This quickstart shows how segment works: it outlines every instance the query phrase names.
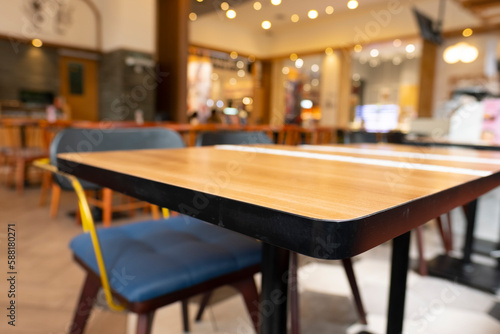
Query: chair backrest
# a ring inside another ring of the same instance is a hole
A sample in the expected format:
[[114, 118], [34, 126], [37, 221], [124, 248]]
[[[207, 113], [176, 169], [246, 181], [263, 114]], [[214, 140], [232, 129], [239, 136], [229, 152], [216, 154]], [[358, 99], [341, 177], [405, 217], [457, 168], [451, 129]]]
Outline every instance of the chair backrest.
[[198, 135], [197, 139], [196, 146], [227, 145], [233, 145], [256, 144], [273, 144], [272, 140], [268, 136], [265, 132], [233, 131], [217, 131], [215, 132], [203, 132]]
[[[176, 132], [163, 128], [123, 128], [103, 130], [101, 129], [92, 129], [70, 128], [62, 131], [54, 138], [50, 147], [50, 157], [51, 163], [59, 168], [57, 161], [57, 157], [58, 153], [75, 152], [80, 153], [106, 151], [123, 150], [152, 149], [169, 148], [179, 148], [184, 147], [184, 143], [181, 137]], [[73, 190], [72, 186], [67, 180], [60, 176], [55, 175], [56, 182], [65, 190]], [[81, 181], [83, 189], [98, 189], [98, 186], [89, 182]], [[66, 165], [66, 169], [72, 167]]]
[[344, 143], [348, 144], [351, 143], [376, 143], [378, 142], [378, 138], [377, 133], [368, 132], [364, 131], [347, 131], [344, 135]]

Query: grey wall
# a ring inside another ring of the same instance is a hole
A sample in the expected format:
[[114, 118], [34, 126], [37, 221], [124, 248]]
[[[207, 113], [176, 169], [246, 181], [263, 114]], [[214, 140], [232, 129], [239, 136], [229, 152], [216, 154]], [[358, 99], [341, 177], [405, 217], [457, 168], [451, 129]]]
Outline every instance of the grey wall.
[[53, 92], [56, 96], [59, 91], [59, 57], [56, 49], [50, 48], [36, 48], [28, 44], [12, 44], [7, 40], [0, 40], [0, 100], [15, 100], [19, 99], [19, 90], [28, 90], [44, 92]]
[[139, 73], [134, 66], [128, 65], [126, 63], [127, 58], [152, 60], [152, 56], [148, 54], [124, 50], [118, 50], [102, 55], [101, 59], [99, 76], [100, 96], [100, 118], [107, 120], [133, 120], [135, 111], [139, 109], [143, 111], [145, 120], [153, 120], [155, 113], [156, 81], [154, 69], [143, 66], [138, 66]]

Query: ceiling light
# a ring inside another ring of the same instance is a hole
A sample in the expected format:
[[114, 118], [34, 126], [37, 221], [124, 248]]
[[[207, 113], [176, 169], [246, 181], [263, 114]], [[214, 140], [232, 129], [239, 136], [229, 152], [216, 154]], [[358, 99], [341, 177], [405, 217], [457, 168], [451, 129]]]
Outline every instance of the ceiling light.
[[325, 54], [328, 55], [332, 55], [333, 53], [333, 49], [330, 47], [329, 47], [325, 49]]
[[257, 1], [258, 2], [254, 2], [253, 7], [254, 9], [258, 11], [259, 10], [262, 8], [262, 4], [261, 3]]
[[236, 13], [235, 10], [231, 9], [226, 12], [226, 16], [230, 19], [234, 19], [236, 17]]
[[214, 101], [212, 99], [208, 99], [206, 103], [207, 106], [209, 107], [213, 107], [214, 105]]
[[203, 0], [197, 0], [197, 2], [203, 2]]
[[229, 4], [226, 2], [222, 2], [220, 6], [222, 10], [226, 11], [227, 10], [229, 9]]
[[325, 10], [326, 14], [330, 15], [334, 13], [334, 7], [332, 6], [327, 6]]
[[311, 67], [311, 71], [314, 72], [318, 72], [319, 70], [319, 65], [315, 64], [314, 63]]
[[195, 21], [197, 18], [197, 14], [193, 12], [192, 11], [189, 15], [189, 19], [192, 21]]
[[220, 108], [221, 108], [225, 105], [224, 104], [222, 100], [219, 100], [216, 102], [216, 106]]
[[473, 34], [473, 30], [471, 28], [467, 28], [463, 30], [462, 35], [465, 37], [469, 37]]
[[296, 53], [292, 53], [290, 56], [290, 60], [292, 61], [296, 61], [298, 59], [298, 55]]
[[281, 4], [281, 0], [271, 0], [271, 3], [276, 6]]
[[474, 46], [470, 45], [467, 43], [462, 42], [455, 45], [450, 46], [446, 48], [443, 54], [443, 57], [446, 63], [451, 64], [456, 63], [460, 61], [464, 63], [470, 63], [474, 62], [477, 58], [479, 54], [478, 49]]
[[298, 58], [295, 62], [295, 67], [301, 69], [304, 63], [304, 62], [301, 58]]
[[370, 55], [373, 57], [377, 57], [379, 55], [379, 51], [377, 49], [373, 49], [370, 51]]
[[33, 38], [32, 43], [33, 46], [38, 48], [42, 46], [43, 44], [43, 42], [39, 39], [34, 39]]
[[238, 70], [237, 74], [239, 78], [240, 77], [244, 77], [246, 73], [245, 72], [244, 70]]
[[271, 22], [267, 20], [263, 21], [261, 25], [263, 29], [267, 30], [271, 28]]
[[358, 44], [354, 46], [354, 51], [357, 53], [361, 52], [363, 48], [362, 45]]
[[400, 47], [402, 45], [402, 41], [399, 39], [395, 39], [393, 42], [393, 46], [396, 47]]
[[290, 71], [288, 67], [284, 67], [282, 68], [282, 72], [284, 75], [288, 75]]
[[359, 4], [358, 5], [358, 1], [354, 0], [350, 0], [347, 4], [347, 7], [352, 10], [357, 8]]
[[407, 51], [405, 52], [412, 53], [414, 52], [416, 48], [415, 49], [415, 45], [411, 44], [408, 44], [405, 49]]
[[291, 17], [291, 21], [295, 23], [299, 21], [299, 15], [295, 14], [294, 13]]
[[316, 19], [318, 16], [318, 12], [315, 10], [310, 10], [308, 13], [308, 17], [311, 19]]
[[230, 56], [233, 60], [234, 59], [238, 58], [238, 53], [236, 51], [232, 51], [230, 54]]

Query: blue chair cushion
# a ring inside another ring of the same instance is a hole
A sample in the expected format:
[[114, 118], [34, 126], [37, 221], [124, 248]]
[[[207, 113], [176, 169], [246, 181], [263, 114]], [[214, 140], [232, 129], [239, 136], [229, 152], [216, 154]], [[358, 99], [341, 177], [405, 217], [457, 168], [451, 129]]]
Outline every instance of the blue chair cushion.
[[[190, 217], [180, 216], [168, 219], [149, 221], [107, 228], [97, 229], [105, 263], [111, 286], [117, 292], [131, 302], [143, 302], [176, 291], [187, 288], [220, 276], [238, 271], [261, 262], [261, 244], [253, 239]], [[99, 273], [89, 233], [84, 233], [71, 240], [70, 246], [75, 256], [88, 266], [95, 274]]]

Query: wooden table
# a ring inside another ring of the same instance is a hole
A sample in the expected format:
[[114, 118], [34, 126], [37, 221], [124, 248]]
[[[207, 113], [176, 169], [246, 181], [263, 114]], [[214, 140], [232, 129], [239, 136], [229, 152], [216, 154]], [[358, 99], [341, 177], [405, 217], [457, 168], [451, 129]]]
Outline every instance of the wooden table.
[[264, 241], [262, 296], [262, 321], [261, 334], [286, 333], [286, 297], [287, 281], [282, 279], [288, 268], [288, 250], [323, 259], [340, 259], [354, 256], [394, 238], [393, 247], [387, 333], [402, 333], [410, 230], [456, 207], [472, 201], [500, 184], [500, 153], [440, 148], [427, 155], [420, 147], [397, 145], [365, 145], [342, 146], [232, 146], [198, 147], [183, 149], [60, 154], [58, 163], [64, 171], [96, 183]]

